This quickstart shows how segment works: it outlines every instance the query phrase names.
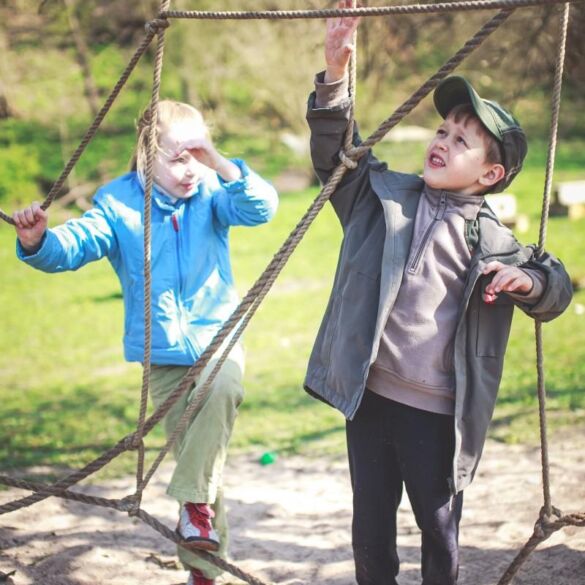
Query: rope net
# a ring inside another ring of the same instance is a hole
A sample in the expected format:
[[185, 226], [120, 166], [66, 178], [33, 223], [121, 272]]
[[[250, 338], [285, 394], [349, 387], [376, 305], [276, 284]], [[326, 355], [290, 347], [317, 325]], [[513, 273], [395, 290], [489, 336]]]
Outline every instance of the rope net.
[[[48, 209], [93, 137], [142, 56], [146, 53], [153, 39], [157, 38], [150, 105], [150, 137], [146, 173], [144, 217], [144, 268], [145, 358], [136, 431], [120, 439], [115, 445], [81, 468], [51, 484], [26, 481], [0, 474], [0, 483], [34, 493], [0, 506], [0, 515], [29, 506], [52, 496], [118, 510], [140, 519], [169, 540], [181, 545], [178, 535], [141, 508], [142, 493], [179, 436], [199, 411], [211, 391], [212, 383], [229, 353], [237, 342], [289, 258], [348, 170], [355, 168], [362, 157], [408, 114], [448, 75], [453, 71], [519, 8], [563, 4], [556, 61], [549, 143], [538, 252], [544, 249], [557, 138], [561, 91], [570, 3], [583, 0], [480, 0], [430, 4], [419, 4], [379, 7], [362, 7], [347, 9], [245, 12], [169, 11], [170, 0], [161, 0], [158, 17], [146, 24], [146, 34], [117, 82], [40, 207]], [[380, 16], [394, 14], [415, 14], [500, 9], [434, 74], [428, 79], [365, 140], [357, 146], [352, 146], [356, 64], [355, 54], [350, 65], [350, 95], [352, 102], [351, 118], [344, 142], [344, 150], [339, 153], [340, 162], [316, 198], [233, 313], [197, 361], [187, 372], [171, 395], [147, 418], [151, 346], [151, 287], [150, 254], [151, 230], [150, 219], [156, 120], [163, 65], [165, 34], [171, 19], [228, 20], [326, 18], [344, 16]], [[535, 322], [544, 503], [531, 536], [501, 578], [497, 585], [508, 585], [535, 547], [565, 526], [585, 527], [585, 513], [563, 514], [551, 504], [543, 357], [542, 324]], [[70, 488], [101, 469], [122, 452], [137, 450], [136, 491], [122, 499], [109, 499], [86, 495]], [[144, 439], [181, 396], [190, 389], [211, 358], [221, 347], [222, 352], [214, 369], [199, 390], [149, 469], [144, 468]], [[205, 551], [196, 551], [198, 555], [220, 568], [253, 585], [264, 585], [263, 581], [232, 564]], [[0, 209], [0, 218], [13, 225], [11, 217]]]

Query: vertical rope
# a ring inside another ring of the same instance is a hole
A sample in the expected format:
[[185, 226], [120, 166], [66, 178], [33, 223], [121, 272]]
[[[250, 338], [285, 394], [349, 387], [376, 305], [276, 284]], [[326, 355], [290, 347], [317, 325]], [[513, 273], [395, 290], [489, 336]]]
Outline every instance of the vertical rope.
[[[357, 30], [354, 31], [352, 39], [353, 51], [350, 58], [349, 71], [349, 82], [348, 87], [351, 104], [350, 109], [350, 117], [344, 140], [344, 151], [348, 151], [351, 147], [352, 143], [355, 120], [356, 86], [357, 62]], [[352, 0], [352, 8], [356, 8], [357, 4], [357, 0]]]
[[[539, 256], [543, 253], [545, 245], [550, 205], [550, 197], [557, 141], [563, 71], [565, 57], [570, 4], [566, 3], [563, 9], [560, 25], [557, 59], [555, 67], [555, 71], [552, 101], [552, 110], [550, 130], [550, 137], [548, 153], [539, 239], [537, 252]], [[544, 511], [547, 516], [552, 516], [552, 507], [550, 489], [550, 474], [549, 453], [547, 433], [546, 396], [544, 364], [544, 356], [542, 332], [542, 323], [535, 320], [536, 353], [537, 363], [537, 383], [539, 404], [542, 474]]]
[[[136, 502], [138, 506], [143, 491], [142, 482], [144, 471], [144, 436], [151, 368], [152, 328], [151, 299], [152, 295], [151, 286], [151, 223], [153, 172], [153, 163], [157, 148], [157, 137], [156, 133], [161, 80], [164, 53], [165, 27], [157, 27], [157, 47], [154, 66], [150, 112], [149, 136], [146, 169], [143, 222], [144, 226], [144, 344], [143, 370], [141, 396], [136, 437], [136, 445], [138, 449], [136, 477]], [[166, 10], [170, 4], [170, 0], [161, 0], [160, 11]]]

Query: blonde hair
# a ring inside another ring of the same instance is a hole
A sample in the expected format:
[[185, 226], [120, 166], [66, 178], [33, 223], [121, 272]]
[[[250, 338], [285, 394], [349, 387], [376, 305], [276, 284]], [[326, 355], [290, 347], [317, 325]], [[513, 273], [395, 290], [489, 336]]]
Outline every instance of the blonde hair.
[[[208, 139], [210, 136], [210, 132], [199, 110], [188, 104], [171, 100], [163, 100], [158, 102], [157, 113], [157, 123], [155, 131], [155, 139], [157, 148], [159, 147], [161, 134], [165, 132], [170, 126], [174, 122], [186, 120], [193, 120], [202, 127]], [[136, 124], [137, 132], [137, 140], [135, 149], [130, 162], [131, 170], [136, 171], [143, 182], [146, 176], [146, 171], [148, 151], [150, 146], [149, 142], [150, 136], [149, 130], [150, 124], [152, 118], [150, 104], [142, 113]]]

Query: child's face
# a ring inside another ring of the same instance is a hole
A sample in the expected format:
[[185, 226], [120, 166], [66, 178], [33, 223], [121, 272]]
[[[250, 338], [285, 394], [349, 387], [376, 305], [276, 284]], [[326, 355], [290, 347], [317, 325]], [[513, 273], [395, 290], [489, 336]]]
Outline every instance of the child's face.
[[450, 114], [439, 127], [435, 136], [427, 148], [424, 165], [423, 179], [431, 187], [471, 195], [483, 193], [503, 176], [504, 170], [503, 165], [486, 163], [486, 142], [484, 138], [484, 131], [479, 122], [473, 118], [461, 117], [457, 122]]
[[206, 130], [198, 121], [186, 119], [171, 123], [168, 128], [159, 134], [159, 147], [153, 163], [154, 178], [157, 184], [174, 197], [182, 199], [191, 197], [195, 192], [199, 183], [210, 170], [201, 163], [186, 150], [182, 149], [182, 145], [189, 140], [200, 138], [206, 138]]

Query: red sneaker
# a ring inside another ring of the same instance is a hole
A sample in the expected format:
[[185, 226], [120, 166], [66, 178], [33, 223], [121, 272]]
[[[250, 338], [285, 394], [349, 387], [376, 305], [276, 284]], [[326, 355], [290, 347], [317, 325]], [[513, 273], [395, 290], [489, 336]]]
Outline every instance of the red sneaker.
[[184, 540], [181, 544], [188, 548], [203, 549], [209, 551], [217, 551], [219, 548], [219, 538], [212, 525], [211, 520], [215, 515], [209, 504], [203, 504], [185, 503], [181, 508], [179, 520], [177, 528], [177, 533]]
[[215, 579], [209, 579], [204, 576], [202, 572], [197, 569], [191, 569], [189, 578], [186, 585], [215, 585]]

